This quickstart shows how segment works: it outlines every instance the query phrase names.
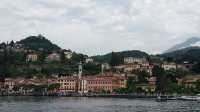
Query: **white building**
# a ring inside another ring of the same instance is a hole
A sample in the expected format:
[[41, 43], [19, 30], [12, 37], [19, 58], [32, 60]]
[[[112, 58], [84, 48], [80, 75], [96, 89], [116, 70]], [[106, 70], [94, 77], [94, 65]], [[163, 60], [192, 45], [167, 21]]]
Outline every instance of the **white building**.
[[165, 70], [177, 69], [177, 67], [176, 63], [164, 63], [163, 65], [162, 63], [162, 68]]
[[86, 58], [85, 61], [85, 63], [93, 63], [94, 60], [91, 58]]
[[64, 50], [65, 57], [68, 59], [71, 59], [73, 55], [73, 54], [71, 50]]
[[6, 78], [4, 83], [4, 87], [5, 87], [8, 93], [12, 93], [15, 86], [15, 81], [14, 80], [10, 78]]
[[136, 63], [140, 64], [145, 62], [148, 61], [144, 58], [138, 58], [130, 57], [126, 57], [125, 59], [124, 57], [124, 62], [125, 64]]
[[104, 69], [105, 70], [109, 70], [111, 68], [109, 64], [110, 63], [103, 63], [102, 66]]

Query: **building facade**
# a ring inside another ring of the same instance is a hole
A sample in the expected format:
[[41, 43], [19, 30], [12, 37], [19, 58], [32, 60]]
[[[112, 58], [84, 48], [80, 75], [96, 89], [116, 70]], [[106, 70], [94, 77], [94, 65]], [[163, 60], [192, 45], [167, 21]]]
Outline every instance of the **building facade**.
[[124, 59], [124, 63], [126, 64], [135, 63], [139, 63], [137, 64], [142, 63], [143, 63], [147, 61], [145, 58], [139, 58], [131, 57], [127, 57], [125, 58]]
[[144, 58], [140, 58], [128, 57], [129, 58], [124, 58], [124, 66], [123, 64], [124, 68], [124, 72], [126, 73], [130, 73], [136, 71], [145, 71], [149, 73], [151, 75], [152, 73], [153, 65], [149, 65], [151, 64], [147, 61], [148, 60]]
[[34, 62], [38, 60], [38, 54], [31, 53], [33, 54], [28, 54], [26, 58], [26, 61], [29, 62]]
[[185, 86], [186, 87], [195, 87], [196, 86], [196, 82], [199, 81], [200, 81], [200, 75], [188, 75], [180, 79], [176, 79], [178, 80], [178, 84], [181, 85]]
[[73, 55], [73, 52], [69, 49], [67, 50], [63, 50], [63, 51], [65, 55], [66, 60], [67, 59], [71, 59]]
[[47, 55], [49, 56], [45, 59], [48, 61], [60, 61], [60, 54], [54, 52], [54, 53]]
[[121, 88], [126, 88], [126, 77], [124, 76], [117, 76], [112, 75], [108, 76], [94, 76], [84, 77], [83, 79], [87, 82], [86, 87], [87, 90], [84, 91], [90, 92], [94, 92], [98, 93], [103, 92], [113, 92], [113, 90]]
[[113, 90], [120, 88], [125, 88], [126, 86], [126, 78], [125, 76], [115, 75], [97, 75], [93, 76], [84, 76], [80, 77], [76, 76], [62, 76], [58, 78], [58, 82], [61, 86], [59, 90], [61, 91], [59, 92], [74, 92], [85, 93], [92, 92], [96, 93], [105, 92], [113, 92]]
[[85, 63], [93, 63], [94, 60], [91, 58], [86, 58], [85, 61]]
[[162, 68], [165, 70], [177, 69], [177, 67], [176, 63], [166, 63], [166, 62], [162, 64]]
[[77, 90], [77, 86], [78, 78], [75, 76], [62, 76], [57, 78], [59, 79], [57, 80], [58, 82], [56, 83], [60, 84], [60, 86], [59, 91], [62, 92], [76, 92]]

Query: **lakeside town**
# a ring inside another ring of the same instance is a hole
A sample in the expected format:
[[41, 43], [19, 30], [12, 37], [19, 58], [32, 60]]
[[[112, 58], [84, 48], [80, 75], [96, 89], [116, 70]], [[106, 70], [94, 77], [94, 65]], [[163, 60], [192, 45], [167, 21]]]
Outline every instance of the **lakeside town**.
[[[134, 56], [120, 56], [115, 52], [110, 53], [110, 57], [109, 61], [100, 61], [96, 58], [81, 54], [76, 53], [69, 50], [56, 48], [55, 46], [48, 49], [40, 46], [40, 43], [30, 47], [30, 43], [39, 42], [42, 40], [47, 40], [41, 35], [27, 38], [26, 40], [19, 42], [13, 42], [3, 43], [0, 45], [1, 59], [1, 69], [0, 95], [36, 95], [42, 95], [46, 96], [51, 95], [56, 96], [81, 95], [104, 94], [121, 95], [132, 94], [154, 96], [159, 94], [166, 95], [196, 95], [200, 93], [200, 75], [198, 74], [199, 68], [199, 62], [184, 60], [177, 62], [170, 58], [162, 58], [158, 56], [140, 55], [145, 53], [140, 52], [141, 54], [137, 56], [134, 53]], [[35, 46], [39, 46], [38, 48], [34, 48]]]
[[0, 112], [200, 112], [200, 8], [200, 0], [16, 0], [12, 1], [8, 0], [0, 0]]

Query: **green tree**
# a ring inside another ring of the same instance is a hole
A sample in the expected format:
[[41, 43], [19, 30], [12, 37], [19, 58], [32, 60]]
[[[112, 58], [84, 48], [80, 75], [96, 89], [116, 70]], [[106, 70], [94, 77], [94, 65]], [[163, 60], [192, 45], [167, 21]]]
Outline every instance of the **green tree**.
[[63, 51], [60, 53], [61, 63], [65, 64], [63, 63], [66, 63], [67, 60], [65, 55]]
[[118, 94], [124, 94], [128, 93], [127, 88], [120, 88], [118, 89], [114, 89], [114, 91], [112, 91]]
[[173, 83], [177, 83], [177, 79], [176, 81], [177, 75], [178, 75], [176, 70], [172, 69], [170, 70], [165, 71], [165, 73], [168, 79]]
[[76, 63], [78, 62], [78, 64], [81, 60], [83, 62], [86, 56], [86, 55], [74, 53], [73, 52], [71, 60]]
[[40, 95], [45, 92], [46, 89], [47, 91], [48, 85], [37, 85], [36, 87], [36, 85], [32, 88], [34, 89], [34, 93]]
[[45, 59], [47, 56], [48, 55], [42, 52], [38, 55], [38, 61], [40, 64], [44, 63]]
[[60, 84], [56, 83], [57, 84], [50, 84], [47, 89], [49, 91], [56, 90], [54, 89], [59, 89], [60, 88]]
[[157, 80], [156, 85], [157, 92], [161, 93], [165, 93], [167, 88], [167, 79], [166, 81], [167, 77], [165, 73], [164, 69], [158, 66], [154, 66], [153, 70], [152, 71], [153, 75], [156, 76]]
[[14, 56], [14, 63], [12, 64], [24, 64], [26, 60], [26, 58], [25, 53], [19, 53], [17, 52], [13, 54]]
[[196, 83], [196, 88], [197, 92], [200, 92], [200, 81], [199, 79]]
[[130, 93], [135, 92], [136, 88], [136, 81], [134, 77], [128, 77], [127, 84], [127, 92]]
[[98, 64], [89, 63], [88, 64], [84, 64], [83, 69], [84, 67], [83, 71], [84, 69], [84, 73], [94, 75], [99, 74], [101, 71], [101, 65], [100, 64], [96, 65]]
[[120, 64], [120, 56], [117, 55], [117, 53], [113, 52], [111, 54], [110, 64], [112, 67], [116, 66]]
[[196, 63], [192, 68], [192, 71], [195, 73], [199, 74], [200, 72], [200, 62]]
[[172, 82], [168, 84], [168, 88], [167, 92], [171, 94], [181, 93], [181, 87], [176, 83], [172, 83]]
[[184, 75], [191, 74], [190, 71], [185, 70], [181, 69], [176, 69], [176, 74], [178, 78], [182, 78], [186, 76]]
[[138, 77], [138, 83], [143, 84], [144, 84], [148, 83], [148, 79], [150, 76], [150, 74], [145, 71], [138, 71], [140, 72], [136, 73]]

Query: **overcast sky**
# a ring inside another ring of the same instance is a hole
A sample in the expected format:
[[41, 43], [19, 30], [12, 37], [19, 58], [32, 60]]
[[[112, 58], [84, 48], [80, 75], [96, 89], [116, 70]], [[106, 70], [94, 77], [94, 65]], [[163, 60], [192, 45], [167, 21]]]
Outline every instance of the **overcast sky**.
[[160, 53], [177, 43], [181, 42], [192, 36], [200, 36], [200, 0], [0, 0], [0, 41], [6, 41], [22, 39], [30, 35], [42, 34], [50, 40], [63, 48], [69, 48], [75, 51], [91, 55], [98, 54], [103, 54], [112, 51], [132, 50], [135, 49], [143, 50], [149, 53]]

